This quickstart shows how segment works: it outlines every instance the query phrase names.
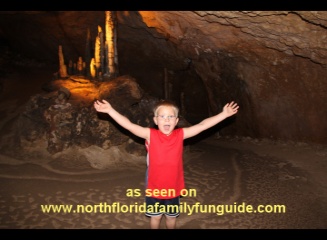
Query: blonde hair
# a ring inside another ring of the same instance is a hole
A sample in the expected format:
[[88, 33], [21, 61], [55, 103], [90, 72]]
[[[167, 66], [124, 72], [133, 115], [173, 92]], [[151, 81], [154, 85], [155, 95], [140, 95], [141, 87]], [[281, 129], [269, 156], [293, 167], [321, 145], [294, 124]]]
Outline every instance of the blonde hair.
[[168, 107], [172, 107], [175, 113], [176, 117], [178, 117], [179, 111], [179, 107], [175, 104], [176, 103], [170, 100], [161, 100], [154, 106], [153, 110], [154, 116], [157, 116], [158, 111], [160, 107], [164, 106]]

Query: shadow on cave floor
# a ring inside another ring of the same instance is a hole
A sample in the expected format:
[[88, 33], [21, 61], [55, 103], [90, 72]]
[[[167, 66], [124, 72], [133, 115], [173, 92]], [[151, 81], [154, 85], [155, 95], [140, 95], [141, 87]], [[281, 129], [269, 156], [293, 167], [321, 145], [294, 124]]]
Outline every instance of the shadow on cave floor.
[[[182, 212], [177, 221], [177, 228], [184, 229], [327, 229], [327, 155], [326, 148], [302, 144], [290, 144], [243, 139], [216, 138], [212, 136], [190, 145], [184, 160], [186, 185], [190, 195], [181, 198]], [[46, 163], [39, 164], [37, 159], [22, 161], [0, 155], [0, 199], [1, 203], [0, 220], [0, 229], [148, 229], [149, 219], [144, 216], [143, 209], [144, 197], [142, 193], [144, 186], [145, 160], [137, 162], [132, 166], [122, 165], [112, 169], [101, 170], [79, 165], [72, 164], [64, 169], [60, 163], [50, 166]], [[43, 84], [49, 74], [45, 73], [45, 78], [28, 77], [28, 83], [16, 79], [5, 82], [5, 90], [0, 97], [1, 129], [9, 132], [10, 121], [16, 117], [23, 103], [27, 101], [29, 96], [42, 90], [34, 87]], [[134, 193], [134, 196], [127, 196], [130, 191]]]

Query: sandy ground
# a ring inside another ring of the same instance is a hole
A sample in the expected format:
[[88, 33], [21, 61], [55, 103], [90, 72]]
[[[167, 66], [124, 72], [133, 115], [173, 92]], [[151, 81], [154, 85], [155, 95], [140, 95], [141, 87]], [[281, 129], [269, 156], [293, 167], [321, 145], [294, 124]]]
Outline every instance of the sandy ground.
[[[197, 143], [187, 146], [184, 159], [186, 185], [191, 195], [182, 198], [181, 203], [184, 209], [177, 221], [177, 228], [182, 229], [327, 229], [327, 146], [315, 145], [306, 143], [280, 142], [247, 138], [219, 138], [212, 136], [201, 139]], [[25, 162], [0, 154], [0, 229], [149, 229], [149, 219], [145, 217], [141, 207], [144, 202], [144, 196], [145, 158], [139, 157], [132, 165], [125, 161], [110, 169], [100, 170], [79, 163], [72, 152], [71, 159], [63, 159], [55, 164], [52, 162], [44, 163], [35, 158]], [[14, 73], [1, 80], [5, 89], [0, 96], [1, 131], [5, 131], [10, 125], [11, 120], [15, 119], [29, 97], [42, 90], [37, 87], [51, 78], [51, 72], [31, 71], [23, 74]], [[258, 205], [262, 205], [264, 212], [259, 213]], [[48, 209], [55, 204], [60, 210]], [[253, 208], [253, 212], [245, 212], [245, 209]], [[131, 197], [130, 192], [136, 193]], [[161, 227], [165, 228], [163, 221]], [[141, 194], [137, 195], [139, 189]]]

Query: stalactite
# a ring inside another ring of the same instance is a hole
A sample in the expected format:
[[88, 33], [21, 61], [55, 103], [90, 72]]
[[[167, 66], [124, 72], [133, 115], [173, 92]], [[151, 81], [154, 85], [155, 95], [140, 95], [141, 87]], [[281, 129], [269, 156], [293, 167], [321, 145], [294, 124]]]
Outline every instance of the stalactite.
[[105, 50], [104, 48], [105, 56], [105, 61], [104, 72], [104, 76], [106, 77], [110, 77], [109, 71], [108, 60], [108, 44], [106, 40], [105, 43]]
[[98, 35], [95, 40], [94, 56], [92, 59], [91, 46], [91, 38], [90, 29], [87, 29], [86, 43], [85, 52], [85, 62], [82, 61], [82, 57], [79, 57], [78, 62], [73, 64], [71, 60], [69, 62], [68, 75], [67, 72], [67, 68], [64, 63], [64, 59], [62, 51], [62, 46], [59, 46], [59, 73], [60, 77], [66, 77], [70, 75], [77, 74], [81, 74], [87, 77], [97, 78], [102, 79], [102, 77], [115, 77], [118, 75], [117, 68], [118, 70], [117, 37], [117, 30], [116, 25], [117, 19], [115, 11], [105, 11], [106, 16], [105, 27], [106, 30], [105, 35], [100, 26], [98, 26]]
[[115, 49], [114, 48], [114, 25], [113, 21], [112, 12], [111, 11], [107, 11], [105, 12], [106, 16], [106, 20], [105, 24], [106, 30], [106, 40], [108, 51], [108, 65], [109, 73], [108, 73], [110, 77], [115, 75], [115, 71], [114, 54]]
[[101, 78], [104, 72], [104, 65], [105, 55], [104, 38], [103, 33], [101, 28], [99, 31], [100, 47], [100, 72], [99, 76], [101, 76]]
[[118, 58], [117, 41], [117, 18], [116, 11], [114, 11], [113, 14], [113, 20], [114, 36], [114, 42], [113, 40], [114, 48], [114, 60], [115, 68], [115, 72], [114, 76], [118, 76], [119, 75], [118, 68], [119, 70], [118, 65]]
[[[100, 71], [101, 63], [101, 57], [100, 53], [101, 55], [100, 49], [101, 51], [100, 46], [100, 40], [99, 36], [97, 36], [95, 42], [95, 46], [94, 61], [96, 62], [94, 62], [96, 69], [96, 77], [98, 74], [101, 70]], [[98, 25], [98, 30], [101, 31], [101, 27], [99, 26]]]
[[63, 46], [59, 45], [59, 52], [58, 50], [59, 58], [59, 74], [61, 78], [69, 77], [68, 76], [67, 71], [67, 67], [64, 62], [64, 58], [63, 54], [62, 47]]

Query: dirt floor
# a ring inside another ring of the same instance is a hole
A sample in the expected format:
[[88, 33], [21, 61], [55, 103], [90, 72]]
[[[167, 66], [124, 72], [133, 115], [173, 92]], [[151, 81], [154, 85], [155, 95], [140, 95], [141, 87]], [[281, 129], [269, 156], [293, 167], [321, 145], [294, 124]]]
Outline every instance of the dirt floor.
[[[184, 158], [185, 178], [189, 195], [181, 199], [182, 212], [177, 221], [177, 228], [182, 229], [327, 229], [327, 147], [315, 144], [271, 141], [266, 139], [234, 138], [211, 136], [202, 139], [194, 144], [187, 145]], [[30, 156], [29, 161], [23, 161], [0, 153], [0, 229], [149, 229], [149, 220], [142, 211], [144, 200], [144, 194], [136, 195], [144, 189], [145, 166], [145, 158], [126, 155], [130, 159], [117, 164], [110, 169], [100, 170], [78, 161], [76, 153], [73, 149], [70, 155], [56, 162], [50, 161], [42, 161], [36, 156]], [[11, 122], [15, 120], [30, 96], [41, 91], [40, 86], [51, 79], [52, 73], [48, 71], [25, 69], [24, 74], [14, 72], [1, 78], [2, 91], [0, 97], [0, 132], [7, 135], [11, 130]], [[165, 228], [163, 220], [161, 228]]]

